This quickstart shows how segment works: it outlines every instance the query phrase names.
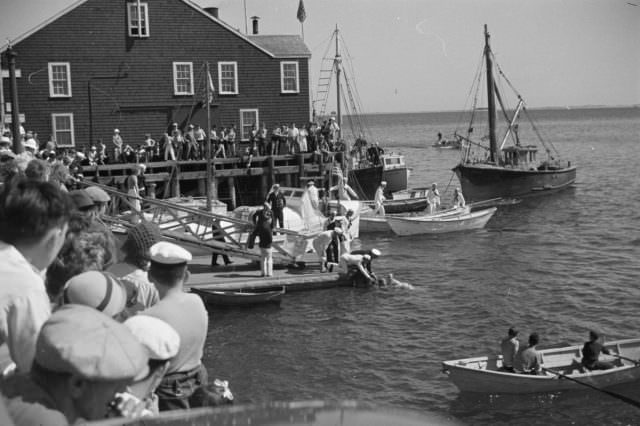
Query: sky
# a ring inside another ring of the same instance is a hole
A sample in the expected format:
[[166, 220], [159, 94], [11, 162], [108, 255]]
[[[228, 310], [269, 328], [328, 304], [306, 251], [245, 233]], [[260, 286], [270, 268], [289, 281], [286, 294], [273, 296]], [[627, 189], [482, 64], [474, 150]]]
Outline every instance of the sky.
[[[502, 69], [530, 107], [603, 106], [640, 105], [640, 0], [482, 0], [305, 0], [304, 40], [311, 51], [311, 89], [315, 92], [322, 60], [332, 32], [337, 25], [348, 50], [342, 54], [351, 64], [364, 112], [405, 112], [459, 110], [465, 107], [482, 53], [484, 23], [489, 27], [492, 49]], [[202, 7], [218, 7], [220, 18], [241, 32], [245, 31], [245, 4], [247, 17], [260, 16], [260, 34], [301, 34], [301, 26], [296, 17], [299, 0], [193, 0]], [[0, 38], [3, 42], [16, 37], [72, 4], [76, 0], [0, 0]]]

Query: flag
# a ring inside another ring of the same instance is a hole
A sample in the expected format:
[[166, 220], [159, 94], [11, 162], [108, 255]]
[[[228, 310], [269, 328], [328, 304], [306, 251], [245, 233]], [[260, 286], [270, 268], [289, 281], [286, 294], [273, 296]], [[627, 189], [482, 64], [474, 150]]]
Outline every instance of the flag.
[[[213, 98], [215, 91], [212, 78], [210, 73], [208, 71], [207, 73], [207, 80], [206, 84], [208, 84], [208, 102], [210, 105], [213, 101]], [[205, 103], [206, 105], [207, 99], [207, 88], [205, 88], [205, 92], [203, 95], [203, 103]]]
[[304, 0], [300, 0], [297, 12], [297, 18], [302, 24], [306, 19], [306, 13], [303, 1]]

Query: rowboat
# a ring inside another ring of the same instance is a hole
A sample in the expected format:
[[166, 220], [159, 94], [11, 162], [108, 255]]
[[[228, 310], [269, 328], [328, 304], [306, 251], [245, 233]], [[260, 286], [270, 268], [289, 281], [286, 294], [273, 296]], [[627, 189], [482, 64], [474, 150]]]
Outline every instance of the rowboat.
[[222, 306], [248, 306], [260, 304], [280, 304], [281, 300], [285, 293], [285, 288], [281, 287], [274, 289], [258, 289], [234, 291], [220, 291], [209, 289], [200, 289], [191, 287], [190, 291], [200, 296], [207, 305]]
[[404, 217], [400, 216], [387, 216], [387, 222], [391, 229], [396, 235], [403, 236], [426, 234], [435, 234], [464, 231], [483, 228], [497, 210], [496, 206], [491, 208], [468, 213], [441, 216], [433, 215], [411, 216]]
[[[408, 214], [387, 215], [383, 216], [379, 215], [373, 215], [371, 210], [361, 212], [360, 219], [360, 233], [382, 233], [393, 232], [387, 220], [390, 216], [410, 218], [413, 217], [427, 217], [424, 213], [416, 215], [416, 213]], [[462, 208], [451, 208], [439, 211], [431, 215], [427, 215], [431, 218], [439, 218], [454, 217], [465, 214], [469, 214], [470, 210], [469, 206]], [[385, 203], [385, 210], [386, 208], [386, 201]]]
[[[390, 198], [384, 201], [384, 206], [386, 214], [394, 214], [423, 211], [428, 207], [427, 193], [430, 188], [415, 188], [394, 192], [392, 193]], [[373, 207], [374, 203], [373, 201], [368, 201], [366, 205]]]
[[[502, 355], [488, 356], [447, 361], [443, 361], [443, 370], [460, 391], [493, 394], [511, 394], [548, 393], [569, 390], [584, 389], [584, 384], [602, 388], [640, 380], [640, 364], [632, 361], [640, 359], [640, 339], [627, 339], [608, 342], [604, 345], [614, 356], [601, 355], [601, 359], [614, 362], [616, 367], [608, 370], [585, 371], [581, 367], [581, 345], [539, 350], [542, 356], [542, 365], [547, 373], [543, 375], [533, 375], [502, 372]], [[627, 359], [618, 358], [621, 356]]]

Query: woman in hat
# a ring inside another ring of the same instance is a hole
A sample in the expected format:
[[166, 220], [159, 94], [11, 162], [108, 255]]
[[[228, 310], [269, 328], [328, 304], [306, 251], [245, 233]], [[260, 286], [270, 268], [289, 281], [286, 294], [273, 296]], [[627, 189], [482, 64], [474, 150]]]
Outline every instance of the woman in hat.
[[137, 163], [130, 169], [130, 173], [125, 180], [125, 188], [128, 195], [132, 198], [129, 198], [130, 205], [132, 209], [132, 223], [138, 223], [140, 219], [139, 219], [138, 215], [141, 209], [140, 191], [138, 183], [138, 178], [141, 173], [142, 169]]

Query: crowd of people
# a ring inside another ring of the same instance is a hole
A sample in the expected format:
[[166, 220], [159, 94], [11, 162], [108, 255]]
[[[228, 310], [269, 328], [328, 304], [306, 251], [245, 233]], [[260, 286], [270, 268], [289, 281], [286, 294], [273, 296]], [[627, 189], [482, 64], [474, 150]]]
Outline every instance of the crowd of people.
[[[540, 375], [545, 373], [541, 354], [537, 347], [540, 341], [539, 334], [535, 332], [531, 333], [528, 338], [528, 345], [523, 345], [518, 339], [518, 330], [513, 327], [508, 329], [507, 336], [501, 341], [502, 371], [520, 374]], [[589, 333], [589, 340], [585, 342], [581, 351], [582, 355], [581, 359], [575, 361], [577, 368], [583, 372], [597, 370], [605, 370], [614, 368], [614, 363], [607, 361], [603, 361], [599, 359], [600, 354], [611, 355], [610, 351], [600, 343], [600, 337], [598, 333], [592, 330]]]
[[0, 271], [4, 281], [0, 289], [0, 399], [16, 425], [48, 424], [59, 425], [114, 416], [137, 417], [171, 409], [222, 404], [233, 399], [225, 382], [210, 383], [202, 359], [208, 324], [208, 314], [199, 296], [183, 292], [183, 286], [189, 278], [188, 264], [192, 255], [182, 247], [160, 240], [160, 231], [156, 225], [143, 221], [131, 229], [122, 248], [123, 257], [118, 256], [114, 236], [99, 218], [110, 197], [97, 187], [64, 192], [58, 185], [35, 176], [16, 174], [5, 181], [0, 191]]

